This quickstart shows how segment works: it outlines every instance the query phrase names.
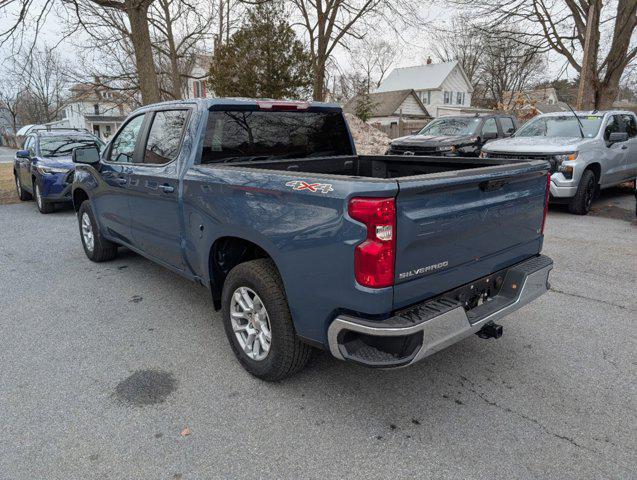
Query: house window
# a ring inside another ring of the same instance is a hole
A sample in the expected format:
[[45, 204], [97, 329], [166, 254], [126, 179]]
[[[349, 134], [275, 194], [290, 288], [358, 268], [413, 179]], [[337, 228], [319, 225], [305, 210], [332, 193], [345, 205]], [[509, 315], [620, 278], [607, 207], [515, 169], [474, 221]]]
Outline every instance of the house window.
[[193, 96], [196, 98], [201, 98], [205, 97], [206, 93], [205, 82], [201, 80], [196, 80], [194, 81], [193, 82]]
[[111, 135], [111, 125], [106, 125], [105, 128], [105, 136], [108, 137]]
[[464, 103], [464, 93], [462, 92], [456, 92], [456, 104], [461, 105], [465, 104]]
[[452, 103], [453, 93], [454, 92], [444, 91], [444, 96], [443, 100], [444, 104], [450, 104]]
[[101, 114], [100, 113], [99, 108], [99, 104], [94, 104], [93, 106], [94, 110], [94, 114], [97, 115]]
[[427, 105], [431, 103], [431, 91], [421, 91], [420, 94], [420, 98], [423, 104]]

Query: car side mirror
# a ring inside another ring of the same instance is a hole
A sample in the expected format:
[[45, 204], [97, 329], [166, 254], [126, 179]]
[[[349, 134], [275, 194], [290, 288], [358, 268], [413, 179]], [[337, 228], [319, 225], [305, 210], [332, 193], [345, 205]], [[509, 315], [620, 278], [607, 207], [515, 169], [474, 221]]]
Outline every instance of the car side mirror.
[[16, 153], [16, 157], [19, 158], [29, 159], [30, 157], [30, 151], [28, 150], [18, 150]]
[[629, 137], [627, 132], [612, 132], [614, 133], [610, 133], [608, 141], [610, 144], [619, 143], [623, 142], [628, 141]]
[[499, 136], [498, 135], [496, 132], [486, 132], [488, 133], [483, 133], [482, 138], [482, 140], [486, 142], [486, 141], [495, 139]]
[[73, 149], [72, 155], [72, 160], [74, 163], [92, 165], [97, 165], [100, 160], [100, 155], [99, 151], [97, 147], [81, 147]]
[[515, 133], [516, 129], [514, 127], [510, 127], [505, 133], [505, 136], [509, 137], [511, 136]]

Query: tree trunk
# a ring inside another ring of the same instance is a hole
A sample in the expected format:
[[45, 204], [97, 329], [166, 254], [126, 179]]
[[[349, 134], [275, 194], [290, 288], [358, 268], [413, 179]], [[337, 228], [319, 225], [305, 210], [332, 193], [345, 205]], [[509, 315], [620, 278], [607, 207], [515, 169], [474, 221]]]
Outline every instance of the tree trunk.
[[325, 79], [325, 59], [317, 58], [315, 62], [315, 67], [313, 87], [313, 100], [318, 102], [324, 101], [325, 97], [325, 91], [324, 87]]
[[597, 58], [599, 47], [599, 28], [601, 5], [601, 1], [597, 0], [592, 0], [590, 4], [586, 20], [585, 42], [583, 48], [584, 52], [581, 66], [578, 90], [577, 107], [580, 110], [591, 110], [596, 107], [597, 99]]
[[603, 79], [599, 82], [596, 108], [601, 109], [610, 109], [617, 98], [619, 90], [619, 83], [628, 63], [632, 60], [634, 52], [629, 52], [632, 37], [637, 24], [637, 3], [633, 0], [620, 0], [618, 3], [618, 8], [616, 17], [612, 42], [608, 55], [605, 61], [605, 67]]
[[173, 22], [168, 2], [162, 0], [161, 7], [164, 12], [164, 16], [166, 23], [166, 30], [169, 52], [170, 67], [171, 71], [172, 95], [175, 100], [178, 100], [182, 98], [182, 89], [181, 74], [179, 70], [178, 57], [178, 53], [176, 49], [174, 34], [172, 28], [172, 22]]
[[143, 104], [155, 103], [161, 101], [159, 85], [154, 63], [152, 47], [149, 29], [148, 14], [148, 4], [145, 2], [139, 2], [132, 0], [127, 0], [125, 6], [131, 29], [131, 41], [134, 47], [135, 59], [139, 85]]

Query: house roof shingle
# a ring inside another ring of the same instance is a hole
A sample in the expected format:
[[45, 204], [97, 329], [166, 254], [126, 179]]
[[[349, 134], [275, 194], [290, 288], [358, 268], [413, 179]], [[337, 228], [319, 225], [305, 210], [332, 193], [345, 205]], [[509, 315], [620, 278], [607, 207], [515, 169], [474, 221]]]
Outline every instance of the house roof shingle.
[[[395, 115], [398, 110], [408, 96], [412, 95], [424, 113], [422, 117], [431, 118], [426, 108], [415, 93], [413, 89], [404, 89], [404, 90], [381, 92], [375, 92], [369, 94], [370, 99], [374, 106], [372, 117], [382, 117]], [[344, 104], [343, 110], [348, 113], [355, 113], [356, 109], [361, 97], [357, 96]]]
[[458, 64], [457, 60], [451, 62], [426, 64], [417, 66], [398, 68], [394, 69], [381, 84], [376, 91], [379, 92], [385, 92], [409, 89], [418, 90], [430, 90], [440, 88], [444, 81]]

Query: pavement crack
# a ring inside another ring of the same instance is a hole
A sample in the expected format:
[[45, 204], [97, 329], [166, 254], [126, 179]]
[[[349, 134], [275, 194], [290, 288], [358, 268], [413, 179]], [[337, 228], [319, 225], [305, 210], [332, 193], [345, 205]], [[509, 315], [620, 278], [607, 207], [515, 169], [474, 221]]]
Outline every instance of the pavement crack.
[[485, 403], [501, 410], [505, 412], [516, 416], [534, 424], [537, 427], [544, 433], [552, 436], [557, 439], [563, 440], [580, 449], [585, 450], [598, 455], [601, 455], [601, 453], [580, 444], [571, 437], [554, 432], [549, 429], [537, 420], [521, 412], [516, 411], [508, 407], [502, 405], [490, 399], [485, 395], [474, 387], [474, 383], [470, 380], [462, 375], [459, 375], [462, 388], [476, 395]]
[[583, 295], [567, 292], [556, 288], [551, 286], [549, 291], [556, 293], [577, 298], [584, 299], [600, 303], [622, 309], [627, 311], [628, 307], [599, 299], [590, 297]]

